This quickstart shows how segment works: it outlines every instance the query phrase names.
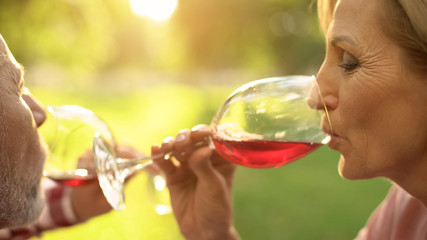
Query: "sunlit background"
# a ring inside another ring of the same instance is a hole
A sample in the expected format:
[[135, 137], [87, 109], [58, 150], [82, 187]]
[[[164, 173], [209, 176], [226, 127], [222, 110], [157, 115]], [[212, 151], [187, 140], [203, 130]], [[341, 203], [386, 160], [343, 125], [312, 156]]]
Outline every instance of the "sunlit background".
[[160, 22], [169, 20], [176, 9], [179, 0], [130, 0], [130, 6], [133, 12], [137, 15], [141, 17], [150, 19], [154, 21]]
[[[12, 1], [0, 1], [0, 31], [17, 59], [26, 69], [26, 83], [37, 97], [46, 104], [75, 104], [92, 109], [109, 122], [120, 142], [132, 144], [140, 150], [148, 153], [151, 145], [180, 130], [201, 123], [209, 124], [216, 110], [230, 92], [243, 83], [265, 77], [296, 74], [315, 75], [324, 57], [323, 38], [318, 25], [315, 7], [311, 0], [267, 0], [261, 1], [231, 0], [16, 0]], [[385, 193], [389, 184], [382, 180], [363, 182], [352, 182], [340, 179], [336, 170], [338, 155], [325, 147], [306, 158], [278, 169], [260, 170], [238, 167], [234, 192], [235, 224], [243, 239], [352, 239]], [[126, 189], [127, 209], [121, 212], [114, 211], [75, 227], [45, 233], [41, 239], [182, 239], [172, 214], [158, 215], [155, 211], [157, 200], [147, 197], [146, 177], [142, 174], [129, 182]]]

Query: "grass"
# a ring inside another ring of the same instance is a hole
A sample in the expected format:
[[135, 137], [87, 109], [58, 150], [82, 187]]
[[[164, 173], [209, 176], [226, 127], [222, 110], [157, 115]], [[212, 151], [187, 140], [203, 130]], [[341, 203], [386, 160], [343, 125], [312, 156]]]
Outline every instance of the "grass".
[[[236, 174], [234, 191], [235, 225], [244, 240], [270, 239], [296, 239], [300, 240], [323, 239], [353, 239], [364, 224], [370, 213], [384, 197], [389, 186], [387, 181], [380, 179], [365, 181], [349, 181], [341, 179], [337, 173], [336, 167], [339, 155], [325, 147], [305, 158], [286, 166], [275, 169], [252, 169], [239, 167]], [[92, 109], [105, 119], [113, 128], [119, 142], [130, 143], [142, 151], [147, 153], [152, 144], [161, 142], [164, 137], [174, 135], [182, 128], [189, 128], [200, 123], [209, 124], [216, 110], [232, 89], [215, 87], [203, 88], [172, 84], [159, 86], [153, 85], [143, 89], [136, 88], [125, 93], [105, 90], [82, 89], [64, 90], [41, 88], [32, 88], [33, 94], [47, 105], [75, 104]], [[53, 231], [44, 234], [41, 239], [147, 239], [176, 240], [182, 239], [172, 214], [158, 216], [153, 209], [153, 205], [147, 197], [145, 174], [141, 174], [128, 183], [126, 189], [127, 209], [121, 212], [114, 211], [77, 226]]]

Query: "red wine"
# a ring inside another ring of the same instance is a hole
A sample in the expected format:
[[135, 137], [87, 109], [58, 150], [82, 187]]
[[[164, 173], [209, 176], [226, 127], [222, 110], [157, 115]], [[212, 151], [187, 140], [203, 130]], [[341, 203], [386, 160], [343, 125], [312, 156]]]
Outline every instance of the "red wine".
[[235, 141], [215, 139], [213, 141], [217, 152], [223, 157], [228, 160], [235, 163], [249, 167], [256, 168], [275, 168], [294, 161], [307, 155], [322, 145], [321, 143], [293, 142], [262, 141], [253, 140], [245, 141]]
[[97, 177], [94, 175], [79, 175], [72, 172], [59, 172], [61, 173], [47, 174], [48, 178], [60, 184], [76, 187], [76, 186], [80, 186], [84, 185], [97, 181]]

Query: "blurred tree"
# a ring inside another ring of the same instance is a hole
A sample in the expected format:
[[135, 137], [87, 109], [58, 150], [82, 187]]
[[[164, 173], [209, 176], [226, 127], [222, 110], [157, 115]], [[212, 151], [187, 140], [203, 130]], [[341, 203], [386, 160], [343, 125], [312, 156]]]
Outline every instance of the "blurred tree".
[[319, 31], [315, 9], [310, 9], [311, 0], [271, 0], [265, 1], [229, 0], [182, 0], [175, 19], [179, 29], [185, 33], [188, 57], [192, 64], [198, 67], [213, 68], [243, 68], [254, 71], [269, 72], [280, 74], [291, 74], [311, 72], [318, 67], [323, 56], [323, 50], [322, 37]]
[[109, 10], [104, 4], [105, 1], [99, 0], [88, 1], [80, 0], [71, 1], [39, 0], [25, 0], [9, 1], [5, 0], [0, 2], [0, 31], [12, 50], [16, 58], [25, 65], [30, 65], [41, 62], [48, 62], [69, 68], [79, 68], [83, 67], [87, 69], [95, 68], [109, 60], [108, 57], [111, 51], [112, 42], [108, 33], [108, 27], [111, 21]]
[[273, 0], [259, 1], [237, 0], [181, 0], [174, 16], [167, 23], [155, 23], [137, 17], [131, 12], [128, 1], [110, 0], [18, 0], [12, 1], [0, 0], [0, 32], [9, 44], [16, 58], [26, 66], [47, 62], [70, 69], [78, 69], [86, 71], [98, 71], [119, 68], [136, 68], [140, 70], [161, 71], [181, 71], [231, 69], [239, 69], [263, 75], [306, 74], [315, 74], [323, 56], [323, 46], [315, 12], [309, 8], [311, 0]]

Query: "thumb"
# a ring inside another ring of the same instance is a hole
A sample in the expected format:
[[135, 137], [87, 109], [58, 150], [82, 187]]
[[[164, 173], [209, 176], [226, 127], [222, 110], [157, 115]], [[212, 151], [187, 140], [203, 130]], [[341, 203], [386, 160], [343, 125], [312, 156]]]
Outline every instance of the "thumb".
[[208, 147], [202, 147], [193, 152], [189, 158], [188, 157], [188, 162], [190, 169], [192, 169], [194, 173], [200, 181], [207, 182], [213, 181], [216, 177], [215, 169], [213, 167], [209, 159], [212, 154], [212, 150]]

